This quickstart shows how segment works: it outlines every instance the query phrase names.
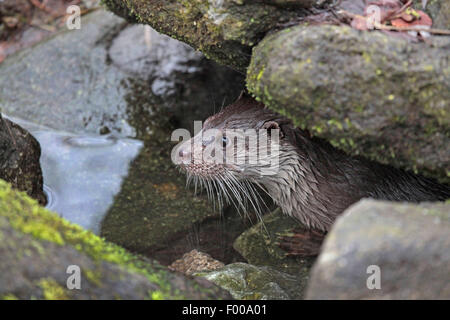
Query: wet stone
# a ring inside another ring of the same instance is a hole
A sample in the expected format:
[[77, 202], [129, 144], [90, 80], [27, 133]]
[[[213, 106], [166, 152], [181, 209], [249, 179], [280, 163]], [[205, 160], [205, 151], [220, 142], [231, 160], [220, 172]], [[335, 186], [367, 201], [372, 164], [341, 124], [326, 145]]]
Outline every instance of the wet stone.
[[[229, 66], [244, 73], [251, 54], [251, 48], [270, 30], [280, 23], [284, 23], [299, 16], [305, 15], [311, 7], [326, 5], [331, 1], [315, 1], [311, 0], [295, 1], [235, 1], [231, 0], [219, 1], [199, 0], [177, 1], [166, 1], [162, 0], [154, 1], [135, 0], [125, 2], [114, 0], [105, 0], [104, 2], [109, 9], [117, 14], [126, 18], [130, 21], [148, 24], [160, 32], [189, 44], [193, 47], [200, 50], [207, 56], [221, 63]], [[159, 14], [162, 10], [165, 14]]]
[[301, 227], [301, 224], [296, 220], [283, 214], [280, 209], [276, 209], [271, 213], [263, 216], [262, 220], [247, 230], [238, 237], [234, 243], [234, 247], [250, 264], [262, 266], [261, 265], [269, 266], [284, 272], [307, 278], [311, 267], [316, 257], [294, 257], [288, 256], [286, 252], [280, 248], [280, 244], [282, 237], [292, 235], [293, 229]]
[[205, 278], [226, 290], [230, 292], [234, 299], [255, 300], [283, 300], [302, 299], [306, 285], [306, 279], [298, 276], [289, 274], [267, 266], [259, 266], [243, 263], [235, 263], [224, 266], [226, 267], [217, 270], [206, 272], [201, 272], [194, 275]]
[[41, 153], [41, 149], [39, 144], [35, 138], [27, 131], [17, 124], [3, 117], [0, 112], [0, 178], [11, 183], [13, 187], [25, 192], [30, 196], [38, 200], [40, 204], [45, 205], [47, 201], [43, 188], [43, 180], [41, 167], [39, 161]]

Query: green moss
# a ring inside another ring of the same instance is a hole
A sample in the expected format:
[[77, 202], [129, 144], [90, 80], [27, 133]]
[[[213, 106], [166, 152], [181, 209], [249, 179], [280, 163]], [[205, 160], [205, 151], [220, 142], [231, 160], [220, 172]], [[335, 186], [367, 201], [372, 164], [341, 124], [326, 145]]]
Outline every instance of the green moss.
[[[30, 198], [24, 193], [13, 190], [9, 184], [0, 179], [0, 216], [6, 217], [9, 221], [12, 227], [24, 233], [29, 234], [36, 238], [52, 242], [58, 245], [71, 245], [77, 250], [89, 256], [98, 263], [105, 261], [120, 265], [131, 271], [144, 275], [153, 283], [157, 284], [160, 288], [158, 297], [180, 299], [184, 297], [180, 296], [173, 296], [174, 291], [166, 280], [167, 272], [163, 270], [158, 270], [154, 269], [137, 256], [133, 255], [122, 248], [111, 243], [106, 242], [89, 231], [83, 229], [79, 226], [71, 223], [55, 214], [38, 205], [36, 201]], [[55, 289], [47, 294], [50, 296], [60, 293], [53, 287], [49, 285], [53, 283], [44, 281], [40, 285], [50, 289]], [[94, 282], [98, 282], [98, 275], [93, 272], [86, 272], [87, 278]]]
[[13, 294], [6, 294], [2, 296], [0, 298], [2, 300], [18, 300], [20, 299]]
[[162, 300], [164, 299], [164, 295], [159, 291], [152, 291], [154, 292], [150, 292], [149, 295], [151, 300]]
[[262, 67], [256, 78], [257, 81], [260, 81], [265, 70], [264, 66], [263, 69]]
[[43, 292], [44, 299], [47, 300], [68, 300], [70, 299], [68, 295], [67, 294], [67, 290], [58, 284], [59, 283], [54, 280], [49, 278], [44, 278], [39, 281], [38, 285], [42, 288]]
[[341, 122], [339, 120], [335, 119], [331, 119], [327, 121], [328, 125], [330, 125], [334, 126], [339, 130], [343, 130], [343, 126]]
[[98, 287], [101, 287], [101, 282], [102, 284], [101, 277], [101, 272], [93, 270], [87, 270], [83, 269], [82, 272], [82, 274], [86, 276], [86, 277], [90, 282]]

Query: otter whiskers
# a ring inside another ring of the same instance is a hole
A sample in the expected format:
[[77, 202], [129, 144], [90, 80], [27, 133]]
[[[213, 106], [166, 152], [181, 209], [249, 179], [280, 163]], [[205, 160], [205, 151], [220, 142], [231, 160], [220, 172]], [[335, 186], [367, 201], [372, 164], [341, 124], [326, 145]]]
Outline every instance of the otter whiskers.
[[205, 190], [208, 198], [213, 203], [213, 207], [222, 210], [225, 205], [233, 205], [241, 216], [248, 217], [249, 208], [252, 209], [260, 220], [263, 214], [264, 210], [268, 208], [265, 202], [258, 191], [258, 189], [262, 189], [266, 193], [268, 192], [258, 183], [253, 184], [247, 180], [242, 181], [237, 179], [232, 173], [224, 171], [218, 174], [213, 178], [193, 174], [186, 170], [186, 187], [189, 187], [192, 183], [194, 186], [194, 194], [196, 195], [200, 193], [201, 189]]

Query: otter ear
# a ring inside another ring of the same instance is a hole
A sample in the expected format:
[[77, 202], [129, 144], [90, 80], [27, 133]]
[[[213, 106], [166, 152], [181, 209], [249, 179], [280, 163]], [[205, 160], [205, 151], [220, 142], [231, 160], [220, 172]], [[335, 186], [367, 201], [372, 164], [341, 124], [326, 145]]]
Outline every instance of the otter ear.
[[279, 131], [280, 138], [283, 138], [284, 136], [284, 134], [281, 129], [279, 125], [276, 121], [268, 121], [263, 124], [263, 129], [269, 130], [269, 131], [273, 129], [278, 129]]

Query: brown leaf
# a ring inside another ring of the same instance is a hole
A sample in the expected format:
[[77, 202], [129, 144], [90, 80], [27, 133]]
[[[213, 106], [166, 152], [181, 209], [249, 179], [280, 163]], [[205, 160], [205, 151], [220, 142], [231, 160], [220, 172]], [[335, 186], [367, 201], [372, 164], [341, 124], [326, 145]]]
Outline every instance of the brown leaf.
[[391, 24], [396, 27], [407, 27], [420, 26], [431, 27], [432, 23], [433, 23], [431, 18], [424, 12], [420, 10], [415, 11], [419, 14], [420, 18], [410, 21], [405, 21], [405, 18], [404, 20], [402, 15], [402, 17], [391, 20]]

